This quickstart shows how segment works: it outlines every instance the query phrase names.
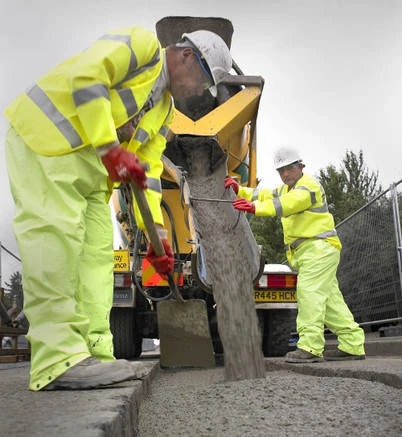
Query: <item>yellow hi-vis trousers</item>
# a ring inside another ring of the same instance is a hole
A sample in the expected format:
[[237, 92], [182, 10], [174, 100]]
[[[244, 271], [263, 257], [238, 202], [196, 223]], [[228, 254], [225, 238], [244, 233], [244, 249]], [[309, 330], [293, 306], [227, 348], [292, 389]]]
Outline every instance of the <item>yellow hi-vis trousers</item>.
[[297, 347], [318, 356], [322, 356], [325, 344], [324, 331], [324, 325], [336, 335], [339, 343], [338, 348], [343, 351], [355, 355], [364, 355], [364, 332], [358, 325], [348, 307], [339, 288], [336, 274], [340, 258], [340, 251], [324, 240], [312, 239], [301, 244], [292, 254], [292, 265], [298, 273], [297, 291], [298, 301], [297, 330], [299, 337]]
[[10, 128], [6, 140], [6, 154], [10, 185], [15, 204], [14, 229], [22, 261], [24, 311], [30, 324], [27, 337], [31, 347], [30, 390], [40, 390], [71, 367], [90, 356], [106, 361], [114, 360], [112, 336], [109, 319], [113, 296], [113, 244], [111, 214], [106, 199], [108, 190], [106, 170], [92, 147], [87, 147], [63, 156], [49, 157], [36, 154], [23, 142], [14, 129]]

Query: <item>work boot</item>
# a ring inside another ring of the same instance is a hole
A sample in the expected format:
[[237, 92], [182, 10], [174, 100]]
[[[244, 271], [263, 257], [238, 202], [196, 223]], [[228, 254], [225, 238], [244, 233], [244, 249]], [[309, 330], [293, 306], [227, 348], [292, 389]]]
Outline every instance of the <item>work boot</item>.
[[117, 360], [106, 362], [101, 362], [97, 359], [93, 357], [89, 357], [70, 368], [51, 383], [43, 388], [43, 390], [56, 390], [60, 389], [73, 390], [97, 388], [132, 379], [136, 379], [136, 375], [134, 369], [127, 360]]
[[285, 355], [285, 361], [291, 363], [307, 363], [322, 362], [324, 359], [320, 357], [302, 349], [297, 348], [295, 351], [289, 352]]
[[350, 354], [339, 349], [329, 349], [331, 350], [327, 350], [323, 353], [325, 361], [337, 361], [356, 360], [363, 360], [365, 359], [365, 355], [356, 355]]

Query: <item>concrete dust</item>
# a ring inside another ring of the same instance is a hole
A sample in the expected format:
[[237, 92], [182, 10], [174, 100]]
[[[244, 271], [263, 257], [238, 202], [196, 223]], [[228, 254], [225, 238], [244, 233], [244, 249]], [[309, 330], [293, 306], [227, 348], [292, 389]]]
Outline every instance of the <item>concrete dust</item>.
[[[237, 380], [265, 377], [264, 360], [261, 345], [261, 334], [259, 330], [254, 301], [252, 296], [253, 282], [258, 274], [260, 262], [259, 249], [244, 214], [236, 211], [230, 203], [208, 202], [193, 201], [190, 210], [198, 237], [205, 270], [205, 282], [211, 285], [217, 308], [218, 329], [224, 350], [225, 372], [225, 380]], [[181, 147], [180, 154], [184, 159], [182, 165], [186, 172], [186, 180], [190, 189], [191, 196], [201, 198], [226, 199], [234, 198], [234, 192], [224, 189], [224, 179], [227, 173], [226, 156], [215, 140], [196, 137], [188, 137], [177, 147]]]
[[157, 311], [160, 343], [160, 367], [213, 367], [215, 363], [213, 347], [211, 342], [207, 311], [205, 301], [201, 300], [192, 299], [182, 302], [175, 300], [167, 300], [158, 303], [158, 313]]

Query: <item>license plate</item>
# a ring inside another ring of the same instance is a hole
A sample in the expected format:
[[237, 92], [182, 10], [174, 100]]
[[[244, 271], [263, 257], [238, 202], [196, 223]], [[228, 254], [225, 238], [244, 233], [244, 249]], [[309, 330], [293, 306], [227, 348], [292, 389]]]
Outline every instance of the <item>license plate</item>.
[[114, 290], [113, 299], [113, 304], [129, 303], [132, 302], [133, 298], [132, 289], [130, 288], [125, 288], [119, 289], [115, 288]]
[[257, 302], [297, 302], [297, 294], [295, 290], [254, 290], [254, 301]]

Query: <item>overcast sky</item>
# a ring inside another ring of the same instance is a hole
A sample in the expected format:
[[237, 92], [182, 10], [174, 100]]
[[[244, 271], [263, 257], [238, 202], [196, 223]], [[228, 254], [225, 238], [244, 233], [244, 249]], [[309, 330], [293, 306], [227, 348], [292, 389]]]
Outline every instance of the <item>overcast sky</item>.
[[[276, 186], [280, 181], [272, 166], [272, 151], [280, 144], [289, 144], [299, 148], [307, 165], [306, 171], [314, 175], [331, 163], [338, 167], [347, 149], [357, 153], [362, 149], [368, 169], [379, 172], [379, 180], [385, 188], [402, 178], [402, 121], [402, 0], [250, 0], [243, 2], [224, 0], [180, 0], [141, 2], [122, 0], [0, 0], [0, 112], [22, 91], [55, 64], [82, 50], [108, 30], [125, 25], [141, 25], [154, 31], [156, 21], [166, 16], [177, 15], [225, 17], [235, 26], [232, 41], [232, 56], [245, 74], [263, 76], [265, 83], [260, 108], [257, 134], [258, 174], [263, 186]], [[4, 159], [4, 140], [7, 124], [3, 114], [0, 118], [0, 177], [1, 185], [0, 242], [18, 255], [18, 251], [11, 228], [13, 209]], [[15, 263], [3, 250], [2, 257], [3, 282], [8, 279], [9, 270], [15, 271]]]

